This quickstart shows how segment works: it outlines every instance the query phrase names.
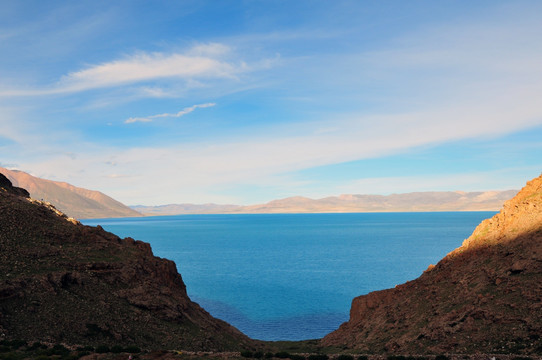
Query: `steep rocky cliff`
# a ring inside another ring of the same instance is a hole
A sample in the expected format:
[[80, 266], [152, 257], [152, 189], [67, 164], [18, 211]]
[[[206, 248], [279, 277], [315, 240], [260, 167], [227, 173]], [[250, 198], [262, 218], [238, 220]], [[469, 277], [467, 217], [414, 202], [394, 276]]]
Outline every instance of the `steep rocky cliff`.
[[349, 321], [322, 340], [322, 345], [356, 349], [369, 352], [418, 353], [440, 353], [444, 352], [467, 353], [542, 353], [542, 176], [531, 181], [511, 200], [505, 203], [500, 213], [480, 224], [462, 246], [449, 254], [435, 266], [431, 266], [417, 279], [387, 290], [379, 291], [355, 298], [352, 303]]
[[12, 187], [5, 177], [0, 177], [0, 339], [20, 339], [56, 343], [91, 345], [105, 344], [136, 345], [145, 348], [174, 348], [216, 350], [233, 349], [253, 345], [252, 341], [230, 325], [211, 316], [188, 297], [183, 281], [173, 262], [153, 256], [150, 245], [130, 238], [122, 239], [97, 227], [84, 226], [73, 219], [69, 219], [50, 205], [26, 198], [29, 194]]

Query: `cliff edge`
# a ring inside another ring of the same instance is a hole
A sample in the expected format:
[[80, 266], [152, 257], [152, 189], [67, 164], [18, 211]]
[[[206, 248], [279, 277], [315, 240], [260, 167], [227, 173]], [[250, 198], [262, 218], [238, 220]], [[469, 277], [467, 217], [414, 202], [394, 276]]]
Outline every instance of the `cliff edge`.
[[415, 354], [430, 353], [493, 353], [542, 354], [542, 176], [531, 181], [512, 199], [506, 202], [500, 212], [490, 219], [483, 221], [460, 247], [449, 254], [435, 266], [431, 266], [417, 279], [390, 289], [370, 293], [353, 299], [349, 321], [321, 340], [323, 346], [334, 346], [366, 352]]
[[73, 345], [134, 345], [149, 349], [230, 350], [251, 346], [254, 342], [227, 323], [214, 318], [187, 296], [185, 285], [173, 262], [153, 256], [150, 244], [128, 238], [122, 239], [98, 227], [83, 226], [75, 220], [68, 218], [49, 204], [27, 198], [29, 193], [13, 187], [7, 178], [0, 176], [0, 340], [23, 339], [31, 343], [35, 341]]

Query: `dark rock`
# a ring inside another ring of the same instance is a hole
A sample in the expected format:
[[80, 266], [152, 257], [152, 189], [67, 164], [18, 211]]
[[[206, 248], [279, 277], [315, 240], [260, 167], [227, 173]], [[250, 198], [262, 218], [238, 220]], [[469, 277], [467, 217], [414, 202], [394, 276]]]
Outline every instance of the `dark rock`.
[[188, 297], [183, 280], [172, 261], [155, 257], [149, 244], [131, 239], [123, 239], [102, 229], [85, 226], [69, 219], [49, 204], [23, 198], [5, 177], [0, 176], [0, 222], [0, 337], [7, 339], [24, 339], [32, 343], [36, 341], [72, 345], [133, 345], [148, 349], [235, 350], [252, 346], [256, 343], [228, 324], [213, 317]]
[[7, 177], [0, 173], [0, 189], [3, 189], [9, 193], [27, 198], [31, 197], [30, 196], [27, 190], [19, 187], [14, 187], [11, 182]]

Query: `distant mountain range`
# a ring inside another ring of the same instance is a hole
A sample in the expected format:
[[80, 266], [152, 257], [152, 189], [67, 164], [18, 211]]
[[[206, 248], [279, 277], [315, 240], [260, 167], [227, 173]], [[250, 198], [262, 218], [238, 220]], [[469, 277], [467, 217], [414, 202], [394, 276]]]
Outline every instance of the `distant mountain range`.
[[15, 186], [27, 189], [31, 197], [38, 200], [42, 200], [52, 204], [58, 209], [71, 217], [81, 219], [96, 218], [119, 217], [132, 217], [141, 216], [141, 214], [108, 196], [100, 192], [77, 187], [64, 182], [59, 182], [38, 178], [24, 172], [15, 170], [10, 170], [0, 167], [0, 173], [6, 176]]
[[505, 191], [466, 192], [457, 191], [453, 192], [418, 192], [387, 195], [344, 195], [328, 197], [320, 199], [312, 199], [300, 196], [271, 201], [265, 204], [251, 205], [246, 206], [236, 205], [203, 204], [199, 205], [191, 204], [173, 204], [158, 206], [131, 206], [135, 210], [146, 215], [206, 214], [217, 213], [315, 213], [338, 212], [412, 212], [435, 211], [496, 211], [502, 207], [503, 203], [515, 195], [518, 190], [507, 190]]
[[80, 219], [120, 217], [135, 217], [145, 215], [153, 216], [187, 214], [282, 213], [320, 213], [363, 212], [413, 212], [436, 211], [497, 211], [507, 199], [512, 198], [518, 190], [474, 192], [420, 192], [386, 195], [344, 195], [315, 199], [299, 196], [276, 200], [263, 204], [250, 205], [218, 204], [211, 203], [205, 204], [174, 204], [155, 206], [138, 205], [129, 207], [100, 192], [77, 187], [67, 183], [42, 179], [18, 170], [10, 170], [0, 167], [0, 173], [4, 174], [14, 185], [28, 190], [32, 198], [49, 202], [65, 214]]

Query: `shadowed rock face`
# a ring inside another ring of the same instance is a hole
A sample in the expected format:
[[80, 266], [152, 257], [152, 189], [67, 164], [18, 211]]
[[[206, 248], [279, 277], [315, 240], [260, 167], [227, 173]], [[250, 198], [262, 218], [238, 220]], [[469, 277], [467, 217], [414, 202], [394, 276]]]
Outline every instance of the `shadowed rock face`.
[[0, 173], [0, 190], [4, 191], [8, 193], [28, 198], [30, 196], [28, 192], [24, 188], [14, 187], [11, 182], [7, 177]]
[[215, 319], [188, 297], [184, 283], [173, 262], [153, 256], [150, 245], [130, 238], [122, 239], [97, 227], [84, 226], [49, 207], [17, 195], [21, 191], [12, 189], [4, 177], [0, 180], [0, 339], [20, 339], [56, 343], [91, 345], [104, 344], [135, 345], [145, 348], [179, 348], [199, 350], [227, 350], [253, 345], [253, 341], [225, 322]]
[[522, 353], [527, 354], [542, 353], [542, 176], [529, 182], [513, 199], [506, 202], [500, 213], [480, 224], [462, 246], [449, 254], [435, 266], [431, 266], [417, 279], [391, 289], [375, 292], [355, 298], [352, 303], [349, 321], [343, 324], [339, 329], [322, 339], [322, 345], [355, 349], [371, 352], [417, 353]]

